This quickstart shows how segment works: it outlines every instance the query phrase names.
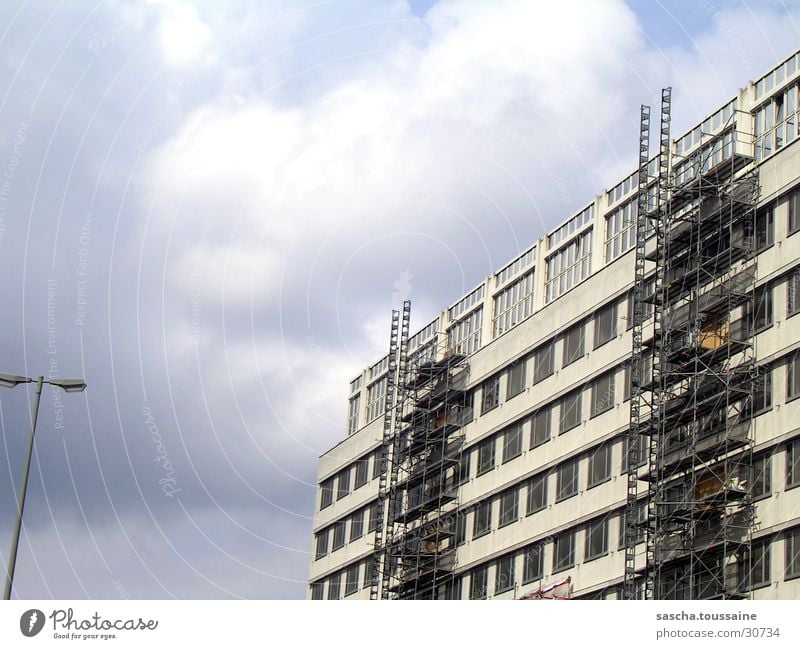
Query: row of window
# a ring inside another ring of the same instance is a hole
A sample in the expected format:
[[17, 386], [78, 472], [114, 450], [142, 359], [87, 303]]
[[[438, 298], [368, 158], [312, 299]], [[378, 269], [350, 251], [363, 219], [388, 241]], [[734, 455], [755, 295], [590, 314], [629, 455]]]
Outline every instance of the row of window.
[[[466, 543], [469, 518], [471, 514], [471, 539], [477, 539], [491, 532], [495, 523], [494, 513], [497, 508], [497, 530], [519, 521], [523, 508], [526, 516], [545, 510], [550, 502], [550, 475], [555, 475], [555, 502], [560, 502], [579, 493], [581, 460], [586, 459], [586, 490], [611, 479], [612, 443], [605, 443], [591, 450], [583, 456], [569, 459], [553, 470], [543, 472], [475, 505], [470, 513], [465, 510], [454, 513], [455, 545]], [[316, 534], [315, 559], [319, 559], [351, 542], [376, 529], [379, 514], [376, 501], [336, 522]], [[772, 492], [773, 459], [781, 449], [785, 453], [786, 489], [800, 486], [800, 439], [796, 439], [754, 458], [750, 493], [755, 500], [769, 496]], [[602, 556], [608, 552], [608, 517], [599, 517], [584, 525], [584, 562]], [[578, 527], [558, 535], [553, 544], [553, 573], [573, 567], [576, 561], [575, 538]], [[538, 544], [523, 551], [522, 584], [542, 577], [542, 545]], [[753, 548], [753, 588], [769, 582], [769, 546], [762, 544]], [[497, 561], [495, 595], [513, 587], [514, 565], [509, 555]], [[625, 513], [624, 509], [616, 511], [618, 536], [617, 549], [625, 548]], [[352, 584], [359, 581], [351, 575], [358, 567], [352, 566], [335, 574], [332, 579]], [[477, 569], [476, 585], [483, 585], [476, 592], [486, 592], [482, 573], [488, 566]], [[646, 516], [646, 507], [643, 501], [638, 508], [638, 522], [643, 522]], [[635, 543], [643, 542], [644, 526], [638, 526]], [[795, 560], [793, 572], [787, 571], [787, 578], [800, 575]], [[626, 471], [626, 453], [623, 445], [622, 458], [622, 474]], [[345, 596], [356, 591], [345, 585]], [[792, 557], [800, 550], [800, 545], [796, 545]], [[338, 598], [339, 586], [334, 586], [334, 592]]]
[[[363, 537], [365, 533], [371, 533], [377, 529], [380, 514], [378, 501], [374, 501], [368, 505], [357, 510], [348, 517], [337, 521], [315, 534], [315, 560], [319, 560], [328, 554], [336, 551], [345, 546], [348, 541], [348, 527], [349, 529], [349, 542], [355, 541]], [[367, 525], [365, 531], [365, 520]]]
[[326, 579], [317, 581], [311, 584], [311, 600], [317, 600], [327, 599], [334, 600], [354, 594], [362, 588], [366, 589], [373, 585], [375, 579], [373, 558], [368, 559], [351, 565], [330, 575]]
[[371, 479], [376, 479], [381, 475], [382, 452], [380, 447], [376, 451], [365, 455], [325, 480], [320, 485], [320, 510], [332, 505], [335, 494], [336, 500], [341, 499], [368, 483], [370, 479], [370, 463], [372, 467]]

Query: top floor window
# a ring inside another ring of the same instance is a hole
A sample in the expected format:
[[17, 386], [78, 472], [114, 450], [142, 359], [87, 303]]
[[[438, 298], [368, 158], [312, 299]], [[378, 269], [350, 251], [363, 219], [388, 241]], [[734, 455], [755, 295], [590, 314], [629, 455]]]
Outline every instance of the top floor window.
[[546, 301], [550, 302], [564, 293], [583, 280], [589, 275], [591, 268], [591, 257], [592, 231], [588, 230], [587, 232], [579, 236], [547, 259]]

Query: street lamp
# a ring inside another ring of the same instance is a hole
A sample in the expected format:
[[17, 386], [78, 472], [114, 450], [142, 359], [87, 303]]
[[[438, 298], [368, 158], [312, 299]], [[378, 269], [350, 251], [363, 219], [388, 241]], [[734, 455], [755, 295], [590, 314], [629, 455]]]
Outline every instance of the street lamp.
[[42, 386], [45, 383], [58, 387], [67, 392], [81, 392], [87, 387], [83, 379], [54, 379], [45, 381], [42, 375], [36, 379], [22, 376], [0, 373], [0, 386], [11, 388], [24, 383], [36, 382], [36, 390], [25, 462], [22, 483], [18, 496], [18, 506], [9, 560], [7, 566], [7, 575], [4, 593], [4, 600], [10, 600], [21, 528], [32, 454]]

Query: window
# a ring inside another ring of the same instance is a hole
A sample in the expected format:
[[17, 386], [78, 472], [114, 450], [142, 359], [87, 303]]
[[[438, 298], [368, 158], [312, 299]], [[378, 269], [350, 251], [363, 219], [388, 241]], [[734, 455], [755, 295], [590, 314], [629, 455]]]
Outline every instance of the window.
[[632, 372], [630, 363], [625, 363], [623, 370], [623, 401], [628, 401], [631, 397], [631, 378]]
[[526, 547], [523, 556], [523, 583], [526, 584], [542, 578], [543, 574], [543, 568], [544, 548], [540, 543]]
[[493, 336], [501, 335], [533, 314], [534, 300], [534, 272], [531, 271], [497, 294], [494, 298]]
[[562, 398], [560, 404], [560, 433], [564, 433], [578, 426], [581, 422], [581, 390], [576, 390]]
[[337, 483], [337, 500], [341, 499], [349, 494], [350, 490], [350, 468], [348, 467], [340, 472], [338, 476]]
[[788, 234], [792, 234], [800, 229], [800, 191], [794, 191], [789, 197], [787, 204], [788, 216], [787, 214], [788, 226]]
[[800, 312], [800, 268], [793, 270], [787, 279], [787, 316], [791, 316], [799, 312]]
[[463, 544], [466, 540], [466, 530], [467, 516], [466, 512], [462, 511], [455, 514], [455, 522], [454, 541], [456, 546]]
[[525, 390], [526, 376], [526, 359], [521, 359], [510, 366], [508, 373], [507, 380], [506, 399], [508, 400], [521, 393]]
[[495, 465], [495, 438], [493, 436], [479, 444], [478, 448], [478, 454], [477, 477], [493, 469]]
[[378, 583], [378, 577], [376, 569], [376, 564], [374, 556], [370, 556], [364, 563], [364, 574], [363, 587], [367, 588]]
[[555, 231], [547, 237], [548, 249], [551, 249], [562, 241], [567, 239], [571, 235], [593, 220], [594, 210], [593, 202], [576, 215], [572, 217]]
[[770, 208], [758, 214], [757, 213], [755, 226], [756, 232], [756, 247], [759, 252], [771, 246], [774, 242], [774, 210]]
[[609, 372], [595, 380], [592, 384], [592, 397], [591, 416], [594, 417], [613, 408], [615, 401], [615, 377], [613, 372]]
[[769, 585], [770, 580], [770, 544], [769, 539], [753, 543], [751, 553], [751, 565], [750, 588], [757, 588]]
[[591, 488], [610, 479], [611, 475], [611, 446], [608, 444], [603, 444], [593, 451], [589, 456], [589, 472], [587, 488]]
[[356, 462], [355, 475], [355, 481], [354, 490], [359, 488], [368, 482], [369, 456], [365, 456]]
[[584, 354], [584, 327], [582, 323], [570, 329], [563, 337], [563, 351], [562, 366], [565, 367], [581, 358]]
[[608, 551], [608, 522], [606, 517], [595, 520], [589, 523], [586, 528], [585, 555], [585, 560], [590, 560], [605, 555]]
[[358, 429], [360, 404], [360, 395], [357, 395], [349, 400], [348, 427], [348, 434], [351, 434]]
[[510, 426], [503, 434], [503, 464], [521, 455], [522, 451], [522, 423], [518, 422]]
[[350, 534], [350, 540], [351, 542], [359, 538], [363, 535], [364, 509], [360, 509], [353, 514], [351, 519]]
[[344, 546], [345, 542], [346, 521], [342, 520], [335, 523], [333, 527], [333, 544], [332, 551], [336, 551], [338, 549]]
[[380, 507], [378, 500], [368, 507], [370, 513], [369, 518], [368, 529], [368, 533], [376, 530], [378, 526], [381, 515]]
[[499, 528], [516, 522], [518, 515], [518, 501], [519, 489], [515, 487], [503, 493], [500, 498], [500, 513]]
[[800, 576], [800, 528], [796, 528], [786, 533], [785, 542], [785, 575], [786, 579]]
[[376, 479], [380, 477], [382, 469], [382, 458], [383, 454], [382, 452], [382, 448], [378, 448], [374, 455], [373, 461], [373, 465], [372, 478]]
[[495, 575], [495, 595], [514, 589], [514, 562], [515, 558], [513, 554], [502, 557], [497, 561]]
[[558, 572], [574, 566], [575, 558], [575, 530], [560, 534], [555, 540], [554, 545], [554, 552], [553, 573]]
[[476, 507], [474, 512], [473, 533], [473, 539], [487, 534], [491, 528], [491, 507], [492, 501], [488, 499], [479, 503]]
[[546, 442], [550, 439], [550, 417], [551, 407], [545, 406], [532, 416], [532, 420], [531, 441], [530, 448], [534, 448]]
[[328, 536], [329, 530], [325, 529], [320, 532], [316, 535], [316, 545], [315, 560], [318, 560], [327, 555], [328, 541]]
[[385, 407], [385, 401], [387, 382], [387, 376], [368, 386], [367, 421], [372, 421], [384, 413]]
[[757, 499], [771, 495], [771, 475], [772, 455], [764, 455], [753, 460], [753, 478], [751, 492], [752, 499]]
[[595, 316], [594, 323], [594, 348], [596, 349], [615, 338], [617, 334], [617, 313], [616, 302], [602, 308]]
[[749, 335], [760, 332], [773, 324], [772, 289], [770, 286], [761, 286], [756, 291], [753, 306], [747, 316], [749, 327]]
[[324, 582], [316, 582], [311, 585], [311, 600], [322, 600], [324, 596]]
[[547, 504], [547, 482], [548, 476], [545, 472], [531, 478], [528, 482], [527, 509], [527, 515], [533, 514], [546, 508]]
[[337, 573], [332, 574], [329, 578], [328, 593], [328, 600], [337, 600], [340, 598], [341, 578], [341, 573]]
[[770, 367], [761, 366], [757, 370], [757, 375], [753, 383], [753, 407], [752, 414], [756, 415], [771, 409], [772, 405], [772, 376]]
[[787, 479], [786, 486], [789, 487], [800, 485], [800, 440], [796, 440], [787, 444], [786, 449], [786, 471]]
[[481, 413], [482, 415], [496, 408], [499, 404], [499, 395], [500, 379], [499, 375], [496, 375], [483, 382], [482, 387], [482, 404]]
[[347, 596], [357, 592], [359, 581], [359, 573], [360, 565], [356, 564], [347, 569], [346, 574], [344, 595]]
[[331, 505], [333, 501], [333, 497], [334, 479], [330, 478], [321, 483], [321, 492], [320, 509], [323, 509]]
[[579, 478], [578, 463], [577, 458], [563, 463], [558, 467], [557, 482], [557, 502], [564, 500], [577, 494], [578, 490], [578, 482]]
[[636, 230], [637, 200], [631, 200], [610, 214], [606, 218], [606, 230], [605, 261], [611, 261], [635, 246], [636, 236]]
[[579, 236], [578, 236], [554, 254], [547, 259], [546, 303], [548, 303], [560, 296], [587, 277], [590, 273], [591, 261], [592, 233], [591, 229]]
[[787, 365], [787, 400], [800, 396], [800, 352], [796, 352], [788, 358]]
[[533, 383], [535, 384], [543, 380], [552, 375], [554, 371], [553, 356], [553, 341], [551, 340], [538, 348], [534, 353], [534, 372]]
[[479, 349], [481, 345], [482, 319], [483, 308], [479, 308], [451, 326], [448, 330], [448, 347], [461, 354], [470, 355]]
[[487, 582], [488, 570], [487, 566], [481, 566], [474, 569], [471, 574], [470, 587], [470, 599], [485, 599], [487, 595]]

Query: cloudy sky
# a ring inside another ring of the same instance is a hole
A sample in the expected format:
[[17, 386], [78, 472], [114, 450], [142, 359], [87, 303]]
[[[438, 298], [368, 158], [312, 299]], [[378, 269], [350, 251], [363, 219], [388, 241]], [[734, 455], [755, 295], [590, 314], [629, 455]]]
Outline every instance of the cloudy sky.
[[[435, 313], [635, 167], [639, 104], [657, 104], [661, 86], [673, 85], [675, 136], [800, 44], [800, 6], [777, 1], [577, 2], [434, 0], [185, 0], [3, 0], [0, 11], [0, 373], [86, 378], [90, 388], [75, 396], [44, 389], [15, 586], [22, 598], [292, 598], [305, 596], [317, 456], [344, 436], [347, 380], [386, 351], [390, 311], [399, 291], [413, 300], [412, 329], [424, 325]], [[0, 552], [6, 561], [33, 389], [0, 389]]]

